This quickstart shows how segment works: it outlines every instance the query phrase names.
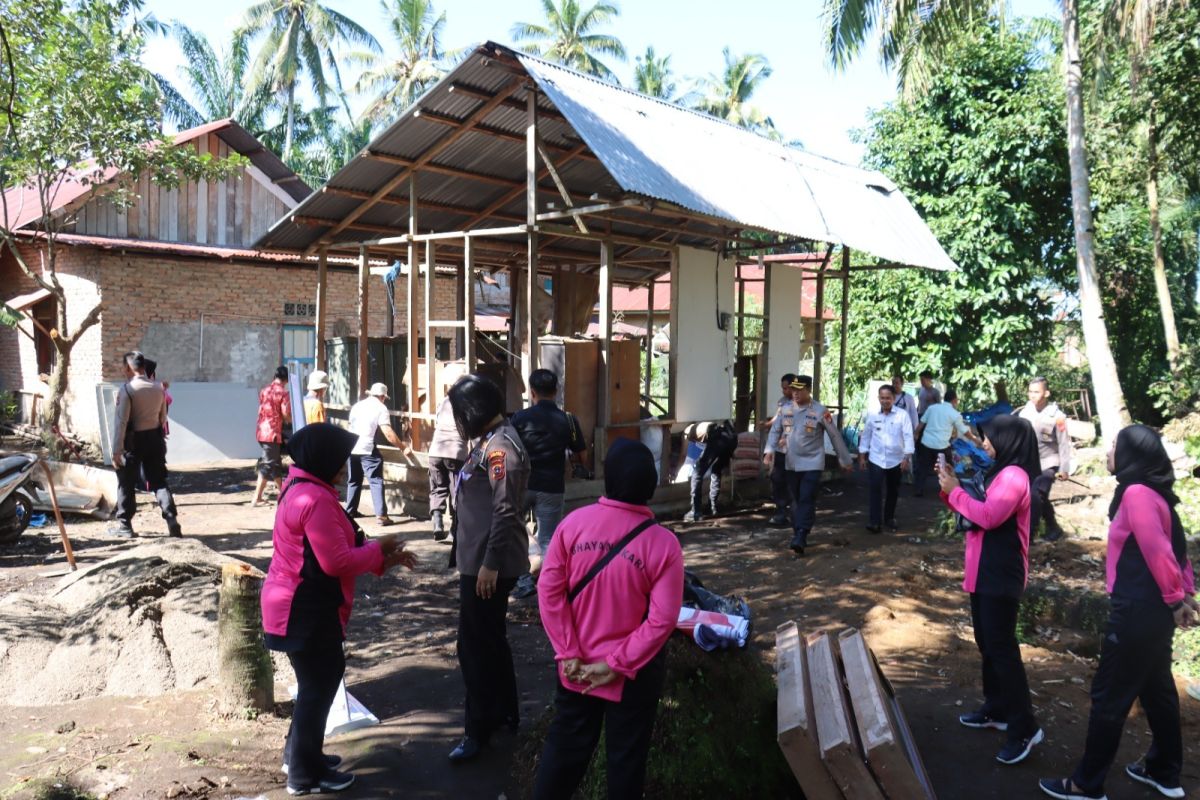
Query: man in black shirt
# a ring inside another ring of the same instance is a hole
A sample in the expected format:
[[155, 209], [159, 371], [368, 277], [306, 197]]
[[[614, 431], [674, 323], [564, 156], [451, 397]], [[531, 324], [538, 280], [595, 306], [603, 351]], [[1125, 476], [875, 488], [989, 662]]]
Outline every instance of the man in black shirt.
[[[531, 468], [526, 499], [526, 511], [532, 509], [536, 522], [538, 547], [543, 556], [549, 546], [552, 535], [563, 515], [565, 487], [565, 459], [567, 452], [580, 455], [586, 447], [583, 432], [576, 418], [560, 409], [557, 404], [558, 380], [554, 372], [539, 368], [529, 375], [529, 388], [532, 405], [516, 413], [512, 419], [530, 458]], [[513, 597], [521, 598], [532, 595], [536, 590], [532, 575], [525, 575], [519, 581]]]

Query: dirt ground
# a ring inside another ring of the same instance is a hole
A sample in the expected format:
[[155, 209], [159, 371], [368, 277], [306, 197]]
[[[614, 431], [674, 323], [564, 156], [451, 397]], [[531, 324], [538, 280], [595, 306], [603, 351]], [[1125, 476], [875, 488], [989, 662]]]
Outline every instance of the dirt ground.
[[[1039, 641], [1022, 646], [1036, 707], [1048, 739], [1022, 766], [1002, 767], [992, 759], [1003, 734], [967, 732], [954, 719], [979, 701], [979, 660], [973, 643], [966, 595], [961, 592], [961, 543], [931, 534], [939, 504], [935, 498], [911, 498], [907, 485], [901, 490], [899, 535], [866, 534], [863, 476], [828, 484], [819, 501], [818, 523], [807, 558], [797, 559], [785, 548], [789, 532], [767, 527], [765, 509], [692, 525], [670, 522], [680, 534], [687, 564], [712, 590], [745, 595], [755, 614], [752, 647], [771, 663], [776, 624], [795, 618], [805, 631], [861, 626], [897, 690], [936, 789], [942, 799], [1037, 797], [1037, 777], [1067, 775], [1082, 750], [1089, 703], [1087, 691], [1095, 664], [1068, 651], [1057, 631], [1042, 630]], [[348, 646], [348, 687], [382, 722], [338, 737], [327, 743], [360, 778], [349, 797], [517, 798], [508, 773], [515, 738], [498, 737], [478, 762], [454, 769], [444, 758], [461, 733], [462, 686], [455, 660], [456, 580], [445, 564], [449, 548], [433, 543], [421, 521], [398, 525], [422, 560], [416, 572], [361, 579]], [[0, 798], [39, 797], [59, 782], [59, 797], [74, 797], [69, 786], [108, 798], [285, 798], [278, 758], [291, 703], [253, 719], [221, 719], [215, 710], [210, 677], [192, 689], [151, 696], [98, 696], [51, 705], [7, 706], [0, 716]], [[269, 560], [273, 508], [249, 508], [252, 468], [247, 462], [176, 471], [173, 478], [184, 532], [217, 551], [265, 568]], [[1064, 484], [1054, 494], [1072, 535], [1059, 543], [1033, 545], [1031, 578], [1084, 583], [1102, 590], [1103, 527], [1095, 521], [1101, 503], [1076, 484]], [[552, 657], [531, 599], [513, 602], [508, 619], [526, 720], [542, 713], [553, 693]], [[55, 528], [49, 527], [25, 534], [17, 545], [0, 552], [0, 595], [49, 593], [65, 565]], [[81, 566], [96, 563], [135, 545], [103, 536], [104, 522], [69, 517], [69, 530]], [[1150, 743], [1144, 719], [1134, 711], [1107, 791], [1112, 800], [1150, 797], [1121, 774], [1120, 765], [1138, 757]], [[1184, 779], [1190, 797], [1200, 797], [1200, 704], [1188, 698], [1180, 681], [1186, 749]], [[165, 526], [142, 496], [134, 525], [144, 538], [165, 536]], [[287, 699], [283, 676], [277, 676], [276, 701]], [[0, 637], [20, 636], [20, 631], [0, 630]]]

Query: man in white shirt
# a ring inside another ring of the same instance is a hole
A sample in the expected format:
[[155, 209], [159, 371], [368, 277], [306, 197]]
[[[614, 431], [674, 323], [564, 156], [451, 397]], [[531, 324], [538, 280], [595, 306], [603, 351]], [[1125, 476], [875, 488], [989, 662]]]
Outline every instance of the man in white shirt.
[[368, 392], [368, 396], [353, 405], [349, 414], [349, 429], [359, 437], [350, 457], [345, 510], [352, 517], [359, 517], [358, 507], [364, 476], [369, 482], [374, 510], [379, 524], [385, 526], [394, 524], [388, 516], [384, 494], [382, 458], [375, 443], [376, 431], [382, 432], [387, 441], [397, 448], [404, 448], [403, 444], [391, 425], [389, 410], [385, 402], [388, 398], [388, 390], [384, 383], [374, 383]]
[[898, 528], [895, 518], [898, 488], [902, 471], [907, 470], [914, 450], [913, 429], [910, 416], [895, 405], [895, 392], [891, 386], [882, 385], [877, 392], [881, 411], [868, 414], [863, 426], [859, 444], [859, 465], [869, 470], [869, 518], [868, 531], [876, 534], [881, 532], [881, 520], [894, 533]]
[[914, 496], [921, 497], [926, 478], [933, 474], [933, 466], [939, 453], [943, 453], [949, 462], [951, 455], [951, 443], [954, 438], [963, 437], [977, 441], [957, 409], [957, 395], [954, 389], [948, 390], [944, 401], [935, 387], [931, 392], [929, 406], [923, 414], [915, 433], [917, 444], [914, 473]]

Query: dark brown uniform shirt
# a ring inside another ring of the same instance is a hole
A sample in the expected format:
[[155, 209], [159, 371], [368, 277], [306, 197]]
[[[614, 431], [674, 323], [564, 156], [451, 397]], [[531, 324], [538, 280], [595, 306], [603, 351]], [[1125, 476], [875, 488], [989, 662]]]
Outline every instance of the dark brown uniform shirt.
[[522, 514], [530, 468], [529, 460], [518, 432], [506, 421], [474, 443], [466, 463], [460, 473], [456, 498], [459, 517], [456, 534], [456, 560], [460, 575], [477, 576], [482, 565], [497, 571], [500, 578], [516, 578], [529, 571], [528, 536]]

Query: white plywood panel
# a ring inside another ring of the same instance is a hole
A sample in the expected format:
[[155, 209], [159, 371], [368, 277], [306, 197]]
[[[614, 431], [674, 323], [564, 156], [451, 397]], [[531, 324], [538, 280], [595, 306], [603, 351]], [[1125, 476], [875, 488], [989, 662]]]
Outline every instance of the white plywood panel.
[[766, 386], [770, 389], [768, 408], [772, 414], [777, 393], [776, 388], [782, 375], [796, 372], [801, 356], [801, 341], [803, 337], [803, 322], [801, 318], [801, 305], [804, 273], [799, 269], [788, 265], [767, 263], [764, 268], [771, 271], [770, 285], [771, 291], [765, 302], [765, 336], [769, 342]]
[[[679, 261], [678, 300], [671, 309], [671, 343], [677, 362], [675, 392], [676, 418], [681, 421], [717, 420], [731, 418], [734, 353], [734, 260], [726, 259], [719, 261], [715, 252], [684, 247], [680, 249]], [[718, 312], [729, 314], [731, 320], [725, 331], [718, 327]]]

